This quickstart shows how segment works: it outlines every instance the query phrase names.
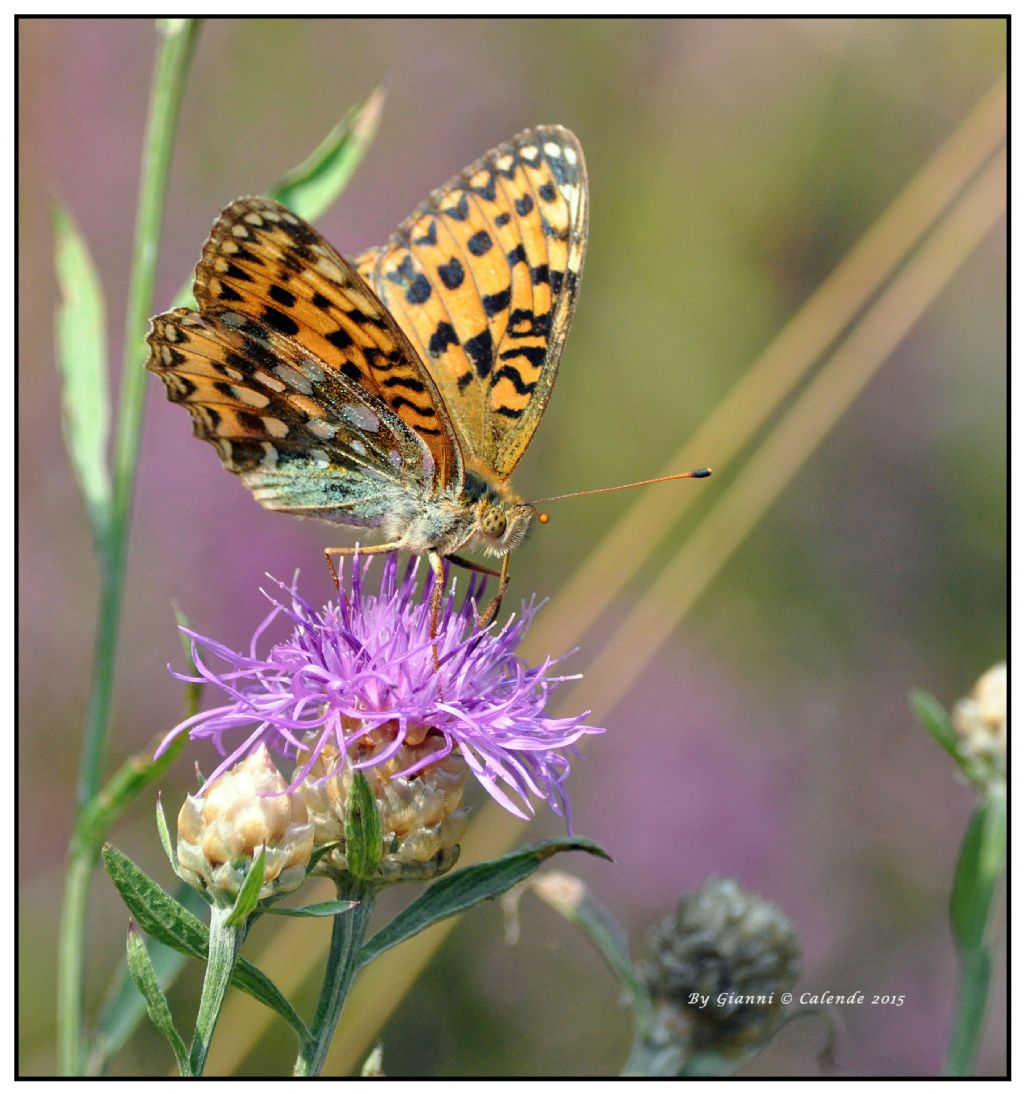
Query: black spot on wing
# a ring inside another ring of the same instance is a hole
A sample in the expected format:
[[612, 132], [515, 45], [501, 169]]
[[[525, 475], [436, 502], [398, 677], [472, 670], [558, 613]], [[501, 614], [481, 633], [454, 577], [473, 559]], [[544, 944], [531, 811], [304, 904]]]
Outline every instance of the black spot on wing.
[[386, 279], [400, 285], [408, 285], [416, 275], [411, 256], [406, 254], [402, 261], [395, 269], [391, 270], [385, 275]]
[[339, 350], [345, 350], [353, 345], [353, 340], [350, 334], [342, 328], [340, 328], [325, 335], [326, 340]]
[[521, 217], [525, 217], [532, 211], [534, 204], [532, 197], [529, 195], [524, 195], [514, 201], [516, 211]]
[[454, 290], [461, 286], [465, 278], [465, 272], [461, 263], [457, 257], [453, 257], [450, 262], [437, 267], [437, 272], [443, 284], [450, 290]]
[[269, 289], [269, 295], [271, 299], [285, 307], [289, 308], [294, 307], [296, 299], [294, 295], [277, 284], [272, 284]]
[[240, 294], [230, 286], [223, 282], [219, 282], [218, 295], [218, 299], [228, 301], [239, 301], [243, 299], [242, 295]]
[[459, 345], [459, 339], [452, 325], [445, 321], [441, 321], [429, 339], [428, 350], [431, 356], [436, 357], [441, 356], [449, 346]]
[[425, 245], [437, 246], [437, 220], [431, 219], [429, 226], [423, 236], [413, 239], [414, 244], [422, 246]]
[[245, 271], [233, 263], [228, 263], [225, 271], [225, 276], [229, 277], [235, 280], [246, 282], [253, 282], [254, 279]]
[[471, 359], [479, 377], [486, 377], [492, 368], [494, 356], [494, 347], [490, 329], [485, 329], [479, 334], [468, 340], [464, 344], [464, 349]]
[[432, 291], [430, 283], [422, 273], [417, 273], [409, 285], [406, 291], [406, 295], [408, 302], [417, 305], [421, 304], [428, 300]]
[[479, 257], [487, 253], [493, 247], [493, 242], [489, 234], [486, 230], [481, 229], [468, 239], [467, 246], [472, 255]]
[[275, 330], [285, 335], [294, 336], [299, 332], [299, 325], [291, 318], [273, 307], [267, 306], [263, 309], [262, 320]]
[[486, 315], [490, 318], [503, 311], [509, 307], [511, 296], [511, 289], [505, 289], [493, 294], [483, 296], [482, 301]]
[[465, 221], [469, 215], [469, 209], [467, 196], [463, 193], [456, 204], [442, 210], [446, 216], [455, 221]]
[[488, 176], [487, 181], [482, 187], [473, 187], [473, 192], [491, 202], [496, 201], [496, 181], [493, 174]]

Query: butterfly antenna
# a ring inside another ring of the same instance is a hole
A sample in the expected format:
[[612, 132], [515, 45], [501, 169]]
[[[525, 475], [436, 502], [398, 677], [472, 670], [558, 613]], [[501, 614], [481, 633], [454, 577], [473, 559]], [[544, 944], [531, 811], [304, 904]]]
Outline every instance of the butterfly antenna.
[[[613, 486], [579, 491], [538, 499], [530, 504], [535, 506], [549, 502], [575, 497], [585, 496], [605, 493], [682, 479], [696, 479], [709, 477], [713, 472], [708, 468], [699, 468], [694, 470]], [[539, 513], [538, 520], [542, 523], [547, 523], [550, 518], [544, 513]]]

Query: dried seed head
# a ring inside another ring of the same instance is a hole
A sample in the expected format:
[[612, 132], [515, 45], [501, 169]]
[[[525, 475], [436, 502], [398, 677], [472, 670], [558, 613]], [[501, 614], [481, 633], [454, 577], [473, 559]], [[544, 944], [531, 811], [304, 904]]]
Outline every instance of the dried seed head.
[[745, 892], [732, 879], [711, 879], [700, 889], [683, 896], [674, 915], [664, 920], [649, 933], [642, 971], [658, 1012], [654, 1039], [681, 1047], [687, 1056], [710, 1051], [726, 1058], [742, 1054], [771, 1038], [779, 1023], [783, 1011], [782, 994], [793, 987], [799, 975], [800, 948], [794, 929], [782, 911], [755, 895]]
[[264, 883], [260, 891], [260, 899], [294, 890], [303, 882], [313, 846], [314, 833], [304, 803], [298, 795], [286, 793], [287, 784], [275, 766], [264, 745], [208, 785], [202, 793], [188, 796], [179, 814], [177, 852], [181, 874], [199, 890], [236, 895], [255, 857], [265, 848]]

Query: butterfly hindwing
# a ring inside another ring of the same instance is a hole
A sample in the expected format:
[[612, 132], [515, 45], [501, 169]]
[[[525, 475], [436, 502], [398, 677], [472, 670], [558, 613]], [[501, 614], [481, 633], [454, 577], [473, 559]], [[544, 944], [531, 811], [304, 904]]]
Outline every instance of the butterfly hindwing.
[[296, 342], [251, 317], [229, 309], [204, 315], [182, 308], [154, 318], [148, 340], [152, 352], [148, 367], [163, 379], [170, 401], [182, 403], [193, 417], [195, 435], [215, 445], [226, 468], [240, 475], [263, 506], [364, 525], [377, 525], [403, 492], [426, 497], [435, 492], [433, 455], [423, 439], [384, 403], [349, 376], [318, 363]]
[[461, 458], [442, 399], [409, 341], [359, 274], [311, 227], [285, 207], [266, 198], [238, 198], [219, 215], [196, 270], [195, 296], [203, 315], [225, 310], [249, 316], [306, 352], [327, 371], [341, 375], [379, 400], [421, 437], [432, 453], [439, 487], [461, 480]]
[[353, 261], [422, 356], [444, 400], [464, 449], [502, 480], [509, 475], [531, 439], [551, 393], [575, 303], [586, 242], [587, 186], [582, 149], [574, 135], [562, 127], [538, 127], [493, 150], [444, 186], [403, 223], [385, 246], [365, 252]]

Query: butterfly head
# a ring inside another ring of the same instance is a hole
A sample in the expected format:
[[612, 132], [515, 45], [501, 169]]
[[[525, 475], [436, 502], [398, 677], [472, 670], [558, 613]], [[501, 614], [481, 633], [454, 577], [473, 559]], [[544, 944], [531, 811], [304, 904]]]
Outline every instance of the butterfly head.
[[484, 549], [494, 555], [503, 556], [515, 549], [525, 538], [531, 522], [537, 514], [536, 509], [530, 504], [511, 497], [496, 499], [485, 498], [478, 503], [476, 527], [478, 539]]

